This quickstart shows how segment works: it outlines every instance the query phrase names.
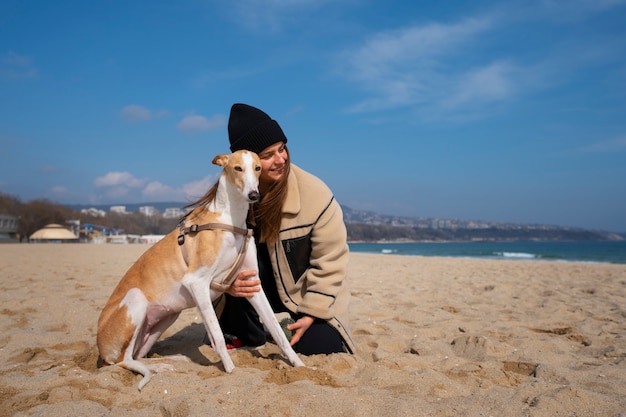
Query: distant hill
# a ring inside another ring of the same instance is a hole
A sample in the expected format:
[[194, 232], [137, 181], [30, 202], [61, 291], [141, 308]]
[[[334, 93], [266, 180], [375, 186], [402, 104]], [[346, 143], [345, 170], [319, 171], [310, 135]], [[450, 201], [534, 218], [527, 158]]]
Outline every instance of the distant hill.
[[[357, 210], [342, 205], [342, 207], [350, 241], [406, 240], [411, 241], [483, 241], [506, 240], [624, 240], [626, 236], [610, 232], [562, 226], [534, 224], [524, 224], [456, 219], [396, 216], [380, 214], [376, 212]], [[182, 208], [188, 203], [182, 202], [152, 202], [154, 203], [118, 204], [125, 206], [127, 212], [137, 212], [142, 206], [152, 206], [161, 213], [170, 208]], [[68, 205], [72, 209], [78, 211], [82, 209], [94, 208], [108, 212], [113, 204], [105, 205]]]
[[385, 215], [369, 211], [355, 210], [348, 207], [342, 207], [350, 238], [354, 240], [362, 240], [366, 241], [381, 240], [440, 241], [479, 241], [524, 240], [553, 240], [557, 241], [574, 240], [624, 240], [625, 236], [617, 233], [564, 226], [533, 224], [522, 224], [472, 220], [417, 217], [409, 217]]

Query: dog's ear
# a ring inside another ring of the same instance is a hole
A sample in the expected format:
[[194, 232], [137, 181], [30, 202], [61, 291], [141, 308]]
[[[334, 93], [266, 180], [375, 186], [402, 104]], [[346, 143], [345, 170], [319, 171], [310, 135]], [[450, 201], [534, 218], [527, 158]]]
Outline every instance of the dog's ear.
[[214, 165], [223, 166], [221, 167], [226, 166], [227, 163], [229, 159], [230, 155], [226, 154], [222, 154], [215, 156], [212, 162]]

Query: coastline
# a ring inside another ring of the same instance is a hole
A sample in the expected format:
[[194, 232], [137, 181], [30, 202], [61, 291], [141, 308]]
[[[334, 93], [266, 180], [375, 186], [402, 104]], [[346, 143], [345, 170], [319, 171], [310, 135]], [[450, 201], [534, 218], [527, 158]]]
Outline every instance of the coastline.
[[549, 261], [595, 263], [626, 264], [626, 241], [509, 241], [487, 242], [388, 242], [374, 243], [353, 243], [349, 245], [352, 252], [379, 254], [396, 254], [408, 256], [436, 256], [457, 258], [488, 259], [498, 260], [509, 259], [540, 261]]
[[[352, 295], [351, 330], [357, 345], [357, 353], [302, 357], [308, 368], [291, 368], [271, 343], [257, 351], [241, 350], [231, 352], [236, 368], [232, 374], [225, 374], [214, 352], [202, 343], [204, 332], [195, 309], [186, 310], [153, 349], [151, 361], [162, 361], [174, 365], [175, 371], [157, 374], [140, 394], [135, 388], [139, 377], [118, 367], [96, 368], [95, 328], [100, 309], [127, 268], [149, 245], [35, 244], [0, 245], [0, 295], [2, 301], [0, 347], [0, 416], [130, 415], [135, 416], [174, 415], [373, 415], [468, 416], [496, 415], [519, 416], [615, 416], [626, 411], [626, 265], [427, 257], [352, 252], [348, 272]], [[171, 355], [183, 355], [187, 360], [173, 360]]]

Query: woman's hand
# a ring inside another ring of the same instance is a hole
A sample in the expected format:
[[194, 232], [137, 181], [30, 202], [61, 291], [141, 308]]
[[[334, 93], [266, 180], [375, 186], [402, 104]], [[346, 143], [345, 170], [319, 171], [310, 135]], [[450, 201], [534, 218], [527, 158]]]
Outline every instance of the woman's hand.
[[293, 346], [300, 340], [303, 335], [309, 328], [313, 323], [315, 319], [310, 316], [304, 316], [299, 319], [294, 323], [285, 327], [289, 330], [293, 331], [292, 337], [290, 343], [291, 346]]
[[230, 295], [234, 297], [252, 297], [255, 293], [260, 291], [260, 279], [250, 279], [251, 277], [255, 277], [257, 274], [257, 272], [253, 270], [247, 270], [239, 273], [236, 278], [227, 290], [226, 292]]

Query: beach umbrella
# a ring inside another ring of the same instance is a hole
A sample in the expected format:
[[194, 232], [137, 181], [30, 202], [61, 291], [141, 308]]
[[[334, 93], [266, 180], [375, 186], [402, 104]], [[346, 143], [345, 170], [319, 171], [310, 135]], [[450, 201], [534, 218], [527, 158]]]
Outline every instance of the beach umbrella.
[[74, 240], [79, 238], [75, 234], [61, 225], [57, 224], [49, 224], [44, 227], [40, 229], [33, 233], [30, 237], [31, 240]]

